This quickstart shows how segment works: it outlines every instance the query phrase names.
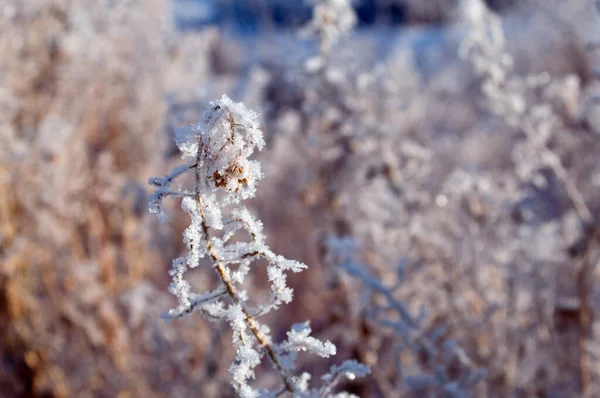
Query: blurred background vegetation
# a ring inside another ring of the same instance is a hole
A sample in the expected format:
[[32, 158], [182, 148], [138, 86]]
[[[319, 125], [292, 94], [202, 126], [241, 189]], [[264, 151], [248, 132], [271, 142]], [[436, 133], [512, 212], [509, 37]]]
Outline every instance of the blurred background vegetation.
[[[511, 226], [502, 239], [491, 233], [501, 222], [484, 222], [486, 210], [506, 187], [481, 196], [471, 196], [444, 210], [448, 197], [442, 189], [453, 169], [514, 175], [510, 154], [517, 135], [481, 110], [478, 79], [456, 53], [464, 32], [455, 14], [456, 0], [362, 0], [354, 3], [359, 20], [356, 30], [335, 49], [330, 62], [363, 77], [386, 73], [381, 93], [328, 87], [329, 98], [360, 101], [360, 112], [351, 106], [333, 108], [365, 135], [378, 122], [391, 126], [393, 155], [408, 178], [399, 197], [371, 199], [369, 210], [362, 209], [365, 184], [341, 179], [339, 169], [352, 176], [352, 164], [330, 161], [318, 135], [338, 130], [340, 116], [329, 117], [329, 101], [306, 75], [303, 64], [318, 48], [312, 39], [296, 34], [311, 17], [312, 4], [285, 0], [0, 0], [0, 395], [8, 397], [233, 397], [227, 370], [233, 356], [228, 329], [193, 317], [169, 326], [158, 317], [175, 302], [167, 292], [169, 262], [183, 250], [181, 234], [188, 221], [173, 205], [169, 221], [161, 226], [147, 214], [148, 177], [165, 173], [179, 159], [172, 137], [174, 128], [197, 121], [208, 102], [226, 93], [261, 113], [269, 147], [259, 155], [267, 174], [251, 207], [263, 221], [274, 251], [309, 264], [310, 270], [290, 280], [296, 292], [294, 303], [270, 320], [277, 339], [292, 323], [310, 318], [316, 335], [336, 342], [341, 359], [357, 357], [384, 370], [352, 387], [364, 397], [441, 396], [438, 392], [407, 386], [396, 372], [392, 338], [357, 315], [361, 294], [359, 284], [347, 295], [348, 286], [324, 261], [322, 240], [326, 233], [353, 234], [362, 246], [361, 255], [385, 282], [394, 283], [397, 263], [406, 262], [403, 288], [396, 292], [414, 311], [428, 307], [424, 328], [436, 331], [441, 325], [489, 375], [472, 394], [478, 397], [600, 397], [600, 348], [594, 314], [600, 307], [597, 269], [582, 274], [582, 262], [596, 262], [594, 247], [577, 252], [578, 232], [570, 233], [573, 216], [561, 187], [527, 188], [499, 218]], [[600, 38], [594, 1], [490, 0], [486, 4], [503, 18], [508, 50], [519, 74], [546, 72], [558, 80], [574, 75], [578, 89], [554, 108], [563, 128], [550, 145], [565, 163], [595, 217], [600, 207], [600, 115], [596, 112], [598, 54], [588, 46]], [[512, 251], [509, 266], [491, 258], [474, 259], [464, 254], [474, 247], [505, 248], [516, 242], [525, 249]], [[359, 224], [374, 210], [388, 209], [388, 200], [404, 202], [403, 213], [392, 204], [375, 227]], [[423, 217], [421, 236], [390, 220], [390, 215], [407, 220]], [[209, 268], [192, 277], [197, 290], [206, 290], [213, 277]], [[387, 166], [358, 157], [376, 175], [386, 175]], [[426, 360], [417, 356], [399, 358], [407, 370]], [[453, 227], [465, 223], [473, 236]], [[316, 360], [302, 366], [327, 368]], [[343, 144], [352, 153], [354, 136]], [[306, 111], [310, 103], [321, 111]]]

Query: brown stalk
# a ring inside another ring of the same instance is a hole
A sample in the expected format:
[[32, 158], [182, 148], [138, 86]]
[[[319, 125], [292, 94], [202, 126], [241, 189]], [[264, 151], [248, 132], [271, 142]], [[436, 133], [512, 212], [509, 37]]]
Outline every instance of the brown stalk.
[[241, 307], [247, 325], [256, 339], [267, 355], [273, 366], [279, 374], [285, 387], [285, 391], [294, 392], [294, 384], [290, 376], [284, 368], [277, 357], [274, 350], [269, 343], [268, 340], [259, 329], [258, 324], [254, 318], [242, 304], [233, 284], [226, 274], [224, 266], [218, 255], [215, 251], [210, 238], [210, 229], [207, 224], [205, 215], [203, 202], [199, 191], [201, 175], [200, 166], [202, 163], [202, 156], [204, 148], [203, 142], [198, 147], [196, 162], [195, 179], [196, 199], [199, 207], [199, 211], [201, 218], [201, 227], [207, 243], [206, 245], [207, 251], [213, 262], [220, 278], [226, 288], [226, 292], [233, 302]]

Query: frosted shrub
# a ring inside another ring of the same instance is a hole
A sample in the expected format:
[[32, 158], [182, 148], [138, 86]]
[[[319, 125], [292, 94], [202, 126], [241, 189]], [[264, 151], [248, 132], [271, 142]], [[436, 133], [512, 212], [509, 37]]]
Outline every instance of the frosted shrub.
[[[331, 265], [340, 267], [344, 271], [361, 282], [366, 292], [369, 301], [375, 303], [380, 298], [380, 303], [367, 308], [368, 317], [380, 326], [391, 330], [399, 341], [397, 351], [411, 350], [415, 356], [422, 355], [429, 370], [425, 369], [419, 374], [411, 374], [405, 371], [397, 360], [397, 370], [404, 380], [404, 384], [408, 389], [417, 391], [427, 387], [435, 387], [447, 397], [468, 397], [472, 388], [486, 375], [486, 371], [477, 367], [453, 339], [443, 339], [445, 332], [443, 328], [434, 330], [429, 333], [422, 328], [420, 319], [411, 315], [409, 310], [395, 295], [395, 288], [388, 286], [375, 276], [369, 274], [367, 266], [358, 262], [356, 256], [356, 242], [351, 238], [343, 238], [331, 236], [326, 240], [327, 252], [327, 260]], [[442, 347], [441, 351], [438, 346]]]
[[[168, 46], [174, 34], [168, 13], [169, 0], [98, 1], [72, 0], [0, 1], [0, 222], [0, 302], [12, 304], [0, 308], [0, 336], [11, 336], [0, 349], [0, 383], [3, 396], [76, 396], [90, 390], [90, 380], [103, 380], [93, 394], [115, 397], [126, 388], [148, 397], [156, 386], [154, 365], [135, 353], [143, 352], [157, 356], [174, 348], [160, 332], [164, 326], [147, 320], [163, 297], [143, 279], [156, 272], [157, 245], [149, 246], [151, 239], [139, 208], [145, 208], [144, 169], [159, 157], [148, 156], [160, 143], [166, 116], [163, 102], [164, 74], [172, 62]], [[159, 365], [184, 370], [160, 391], [165, 395], [175, 395], [182, 378], [191, 378], [184, 362], [173, 356]], [[131, 311], [136, 300], [124, 300], [144, 284], [153, 300]], [[35, 368], [25, 372], [19, 365], [27, 352], [44, 353], [37, 357]], [[141, 336], [134, 331], [142, 323], [149, 326]], [[128, 315], [135, 312], [136, 322], [128, 322]], [[43, 279], [48, 270], [54, 276]]]
[[[258, 161], [249, 159], [256, 149], [261, 150], [264, 145], [263, 134], [259, 127], [258, 115], [240, 103], [234, 103], [226, 95], [220, 99], [211, 103], [201, 124], [177, 132], [176, 142], [187, 162], [161, 178], [151, 178], [150, 183], [157, 188], [151, 196], [150, 211], [162, 218], [161, 201], [167, 197], [181, 198], [183, 209], [190, 215], [191, 223], [184, 233], [184, 241], [188, 249], [188, 255], [174, 259], [170, 273], [172, 280], [169, 290], [178, 298], [179, 304], [163, 316], [168, 321], [186, 316], [196, 311], [212, 321], [228, 321], [233, 332], [233, 344], [237, 352], [235, 361], [230, 368], [233, 378], [232, 385], [241, 397], [278, 396], [288, 391], [295, 397], [324, 397], [335, 396], [331, 391], [344, 376], [349, 379], [369, 373], [369, 367], [348, 360], [339, 367], [332, 367], [330, 373], [322, 377], [323, 385], [320, 389], [309, 389], [310, 374], [293, 375], [298, 351], [309, 351], [325, 358], [335, 354], [337, 348], [329, 341], [323, 342], [310, 336], [311, 329], [308, 322], [294, 325], [287, 334], [287, 340], [277, 344], [271, 341], [269, 328], [259, 322], [259, 317], [291, 301], [294, 293], [286, 284], [286, 272], [301, 272], [307, 265], [275, 255], [266, 244], [261, 223], [239, 202], [255, 195], [257, 184], [263, 176]], [[260, 304], [250, 304], [250, 293], [242, 288], [257, 259], [266, 259], [270, 291], [268, 302]], [[189, 269], [196, 268], [203, 257], [209, 257], [219, 278], [219, 284], [209, 293], [196, 293], [184, 276]], [[282, 384], [271, 391], [257, 390], [250, 386], [249, 380], [255, 378], [255, 369], [266, 355]], [[192, 189], [186, 189], [181, 181], [187, 173], [193, 176]], [[239, 234], [248, 233], [249, 241], [240, 241]]]
[[556, 153], [548, 146], [554, 132], [561, 128], [561, 122], [556, 115], [550, 99], [561, 102], [568, 108], [579, 93], [579, 80], [574, 76], [568, 76], [564, 82], [552, 80], [547, 73], [523, 76], [512, 73], [512, 57], [505, 51], [504, 35], [500, 19], [483, 4], [482, 0], [464, 0], [461, 4], [464, 19], [470, 30], [460, 49], [460, 55], [464, 58], [468, 59], [475, 73], [482, 79], [481, 88], [487, 109], [504, 119], [508, 125], [515, 127], [523, 133], [526, 141], [516, 147], [513, 155], [517, 168], [517, 173], [524, 181], [533, 180], [543, 168], [550, 168], [563, 186], [584, 226], [592, 224], [592, 216], [581, 194]]
[[[324, 240], [328, 250], [323, 262], [345, 297], [349, 313], [355, 317], [349, 323], [356, 335], [361, 336], [355, 350], [363, 357], [379, 361], [374, 373], [376, 380], [390, 382], [377, 384], [388, 397], [402, 389], [421, 395], [424, 390], [456, 397], [469, 396], [473, 387], [484, 375], [453, 340], [432, 336], [445, 328], [435, 327], [433, 332], [423, 319], [419, 320], [411, 315], [403, 302], [405, 294], [382, 283], [395, 284], [396, 276], [389, 264], [411, 252], [412, 226], [420, 218], [432, 214], [425, 186], [430, 184], [432, 150], [411, 137], [405, 132], [410, 117], [404, 108], [418, 102], [419, 77], [415, 76], [411, 86], [399, 83], [392, 78], [394, 71], [411, 72], [410, 66], [378, 64], [370, 70], [352, 65], [350, 58], [342, 65], [336, 65], [334, 57], [317, 57], [323, 64], [311, 59], [305, 64], [309, 83], [313, 71], [315, 84], [308, 83], [303, 110], [308, 116], [309, 129], [322, 152], [320, 159], [319, 182], [324, 188], [328, 208], [325, 215], [333, 235], [352, 236], [342, 240], [330, 237]], [[392, 353], [381, 341], [387, 341], [391, 331], [394, 347], [403, 347], [402, 353]], [[397, 373], [389, 372], [382, 362], [391, 358], [396, 362]], [[355, 263], [354, 251], [359, 252], [369, 259], [369, 265]], [[439, 235], [444, 243], [449, 240], [440, 229]], [[356, 277], [360, 282], [346, 278], [346, 273]], [[368, 268], [379, 276], [369, 276]], [[366, 304], [356, 296], [368, 298]], [[427, 231], [426, 235], [430, 236], [435, 232]]]
[[[549, 73], [519, 74], [513, 66], [513, 59], [506, 50], [502, 21], [479, 0], [463, 0], [462, 15], [469, 31], [461, 46], [460, 55], [468, 61], [480, 83], [484, 109], [504, 122], [506, 131], [516, 142], [511, 148], [511, 159], [515, 168], [503, 176], [514, 188], [513, 202], [512, 223], [506, 223], [506, 211], [499, 211], [486, 222], [494, 222], [495, 233], [488, 244], [488, 252], [496, 254], [497, 262], [506, 266], [506, 291], [502, 306], [508, 319], [515, 316], [508, 312], [513, 308], [522, 313], [541, 313], [532, 325], [538, 330], [552, 330], [553, 339], [569, 339], [568, 333], [561, 329], [563, 321], [569, 324], [581, 335], [576, 341], [580, 351], [569, 352], [574, 376], [565, 376], [565, 379], [578, 379], [579, 387], [565, 382], [566, 395], [573, 395], [573, 388], [581, 388], [581, 396], [594, 396], [591, 372], [593, 337], [591, 330], [593, 280], [590, 273], [597, 258], [594, 239], [595, 217], [581, 189], [586, 181], [582, 179], [576, 180], [577, 171], [569, 157], [569, 146], [583, 137], [571, 123], [579, 118], [580, 79], [574, 75], [554, 79]], [[511, 389], [531, 382], [535, 373], [569, 374], [563, 368], [557, 367], [553, 361], [531, 360], [546, 355], [557, 356], [541, 333], [529, 335], [511, 320], [502, 326], [505, 335], [504, 352], [494, 358], [502, 358], [506, 384]], [[544, 213], [543, 207], [563, 194], [569, 199], [557, 211]], [[539, 210], [529, 203], [537, 192], [545, 192], [545, 196], [539, 195]], [[493, 190], [497, 204], [501, 196], [499, 191]], [[536, 290], [526, 289], [526, 284], [534, 285]], [[515, 347], [521, 346], [528, 348], [519, 352]], [[525, 373], [523, 364], [532, 368]], [[498, 249], [491, 248], [494, 241]]]

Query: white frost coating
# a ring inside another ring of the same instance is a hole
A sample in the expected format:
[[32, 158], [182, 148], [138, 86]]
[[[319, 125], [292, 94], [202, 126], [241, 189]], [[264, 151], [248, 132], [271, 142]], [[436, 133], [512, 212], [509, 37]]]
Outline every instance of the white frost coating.
[[344, 362], [340, 365], [335, 365], [331, 367], [330, 372], [322, 377], [322, 381], [330, 382], [334, 380], [341, 375], [342, 375], [351, 380], [355, 379], [356, 377], [360, 377], [365, 376], [370, 373], [370, 367], [366, 365], [360, 363], [354, 360], [349, 360]]
[[[357, 21], [356, 14], [349, 0], [319, 0], [313, 10], [313, 14], [312, 18], [304, 30], [309, 34], [316, 36], [319, 41], [321, 54], [325, 55], [329, 54], [333, 46], [348, 32], [355, 26]], [[309, 64], [308, 68], [319, 69], [322, 62], [319, 58], [315, 58]]]
[[310, 336], [311, 330], [308, 321], [303, 323], [298, 323], [293, 325], [290, 331], [287, 332], [288, 339], [279, 346], [280, 350], [290, 352], [294, 351], [298, 352], [303, 351], [307, 351], [315, 354], [321, 357], [326, 358], [336, 354], [336, 347], [330, 341], [323, 342], [315, 338]]
[[348, 360], [339, 365], [335, 365], [331, 367], [329, 372], [320, 378], [324, 381], [324, 385], [319, 392], [317, 396], [328, 397], [347, 398], [356, 396], [344, 392], [332, 395], [330, 392], [340, 382], [345, 378], [352, 381], [358, 377], [363, 377], [371, 373], [370, 366], [362, 364], [354, 360]]
[[[320, 390], [308, 390], [309, 374], [293, 375], [295, 357], [299, 351], [308, 351], [323, 357], [334, 355], [337, 349], [330, 341], [323, 342], [311, 336], [308, 323], [295, 325], [288, 334], [288, 339], [280, 344], [273, 344], [269, 328], [258, 321], [258, 317], [293, 300], [293, 290], [287, 286], [287, 271], [299, 272], [307, 268], [305, 264], [287, 259], [272, 252], [265, 242], [262, 223], [245, 207], [238, 205], [240, 201], [254, 196], [257, 182], [262, 178], [260, 163], [248, 158], [264, 145], [263, 134], [259, 128], [258, 115], [240, 103], [234, 103], [225, 96], [211, 103], [200, 124], [177, 131], [176, 142], [187, 163], [177, 167], [165, 177], [151, 178], [148, 182], [156, 188], [150, 197], [150, 211], [162, 218], [162, 200], [167, 197], [181, 198], [183, 209], [190, 215], [191, 223], [182, 236], [187, 248], [187, 255], [174, 260], [170, 274], [173, 279], [168, 290], [178, 298], [178, 306], [162, 316], [168, 321], [184, 317], [197, 310], [211, 321], [228, 321], [232, 330], [232, 342], [237, 355], [230, 368], [233, 386], [239, 396], [247, 398], [280, 396], [286, 391], [299, 398], [318, 397], [330, 397], [331, 382]], [[253, 290], [244, 284], [253, 267], [253, 261], [266, 259], [270, 293], [269, 301], [253, 308], [248, 302]], [[208, 258], [219, 276], [219, 284], [212, 292], [198, 294], [193, 292], [190, 283], [184, 278], [187, 271], [199, 266], [202, 258]], [[272, 391], [257, 391], [249, 384], [255, 377], [255, 371], [266, 356], [281, 379], [281, 386]], [[181, 186], [180, 178], [186, 174], [190, 175], [193, 186], [187, 189]]]
[[188, 248], [187, 265], [191, 268], [197, 267], [201, 258], [203, 258], [206, 252], [204, 245], [202, 243], [202, 232], [199, 209], [197, 202], [193, 198], [187, 197], [182, 200], [182, 208], [189, 214], [192, 221], [189, 227], [184, 232], [184, 242]]
[[261, 363], [261, 354], [254, 348], [253, 339], [249, 332], [243, 311], [240, 303], [229, 306], [228, 317], [233, 333], [233, 343], [236, 348], [236, 360], [230, 367], [230, 371], [233, 376], [233, 385], [242, 398], [251, 398], [258, 397], [258, 393], [248, 385], [247, 380], [255, 378], [254, 369]]

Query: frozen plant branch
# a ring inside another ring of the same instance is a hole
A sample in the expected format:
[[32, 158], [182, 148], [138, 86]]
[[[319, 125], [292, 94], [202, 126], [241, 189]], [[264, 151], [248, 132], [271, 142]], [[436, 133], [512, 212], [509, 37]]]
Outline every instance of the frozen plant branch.
[[[171, 173], [161, 178], [151, 178], [148, 182], [156, 188], [150, 198], [150, 211], [162, 218], [162, 200], [168, 197], [181, 198], [183, 209], [190, 215], [191, 223], [184, 233], [184, 241], [188, 250], [187, 256], [174, 259], [170, 274], [173, 280], [168, 290], [178, 298], [178, 306], [162, 316], [168, 321], [187, 316], [196, 310], [211, 321], [227, 320], [233, 332], [233, 344], [236, 350], [236, 359], [230, 368], [233, 378], [232, 384], [239, 395], [245, 398], [279, 396], [287, 392], [296, 397], [329, 397], [332, 385], [326, 375], [325, 387], [311, 390], [308, 386], [310, 374], [294, 375], [296, 354], [301, 351], [308, 351], [325, 358], [336, 354], [336, 347], [329, 341], [323, 342], [309, 335], [311, 331], [308, 323], [293, 325], [286, 341], [278, 344], [272, 342], [269, 329], [256, 318], [292, 301], [293, 291], [286, 285], [286, 272], [301, 272], [307, 265], [275, 255], [266, 244], [261, 223], [239, 202], [255, 195], [256, 185], [262, 177], [261, 167], [257, 161], [249, 159], [256, 149], [261, 150], [264, 145], [263, 134], [259, 126], [258, 115], [240, 103], [234, 103], [226, 95], [219, 100], [212, 102], [200, 124], [178, 131], [176, 135], [177, 145], [188, 162], [173, 169]], [[254, 307], [249, 304], [248, 294], [242, 287], [256, 259], [266, 259], [271, 296], [267, 302]], [[212, 292], [196, 294], [184, 276], [188, 270], [198, 267], [201, 259], [207, 256], [219, 277], [219, 284]], [[272, 392], [254, 389], [248, 382], [255, 377], [255, 369], [265, 356], [280, 377], [281, 385]], [[363, 365], [357, 367], [347, 361], [342, 367], [356, 368], [355, 372], [347, 371], [346, 375], [363, 375], [369, 372]], [[183, 178], [188, 174], [193, 180], [192, 190], [183, 189]], [[250, 240], [231, 242], [239, 233], [246, 234]]]

